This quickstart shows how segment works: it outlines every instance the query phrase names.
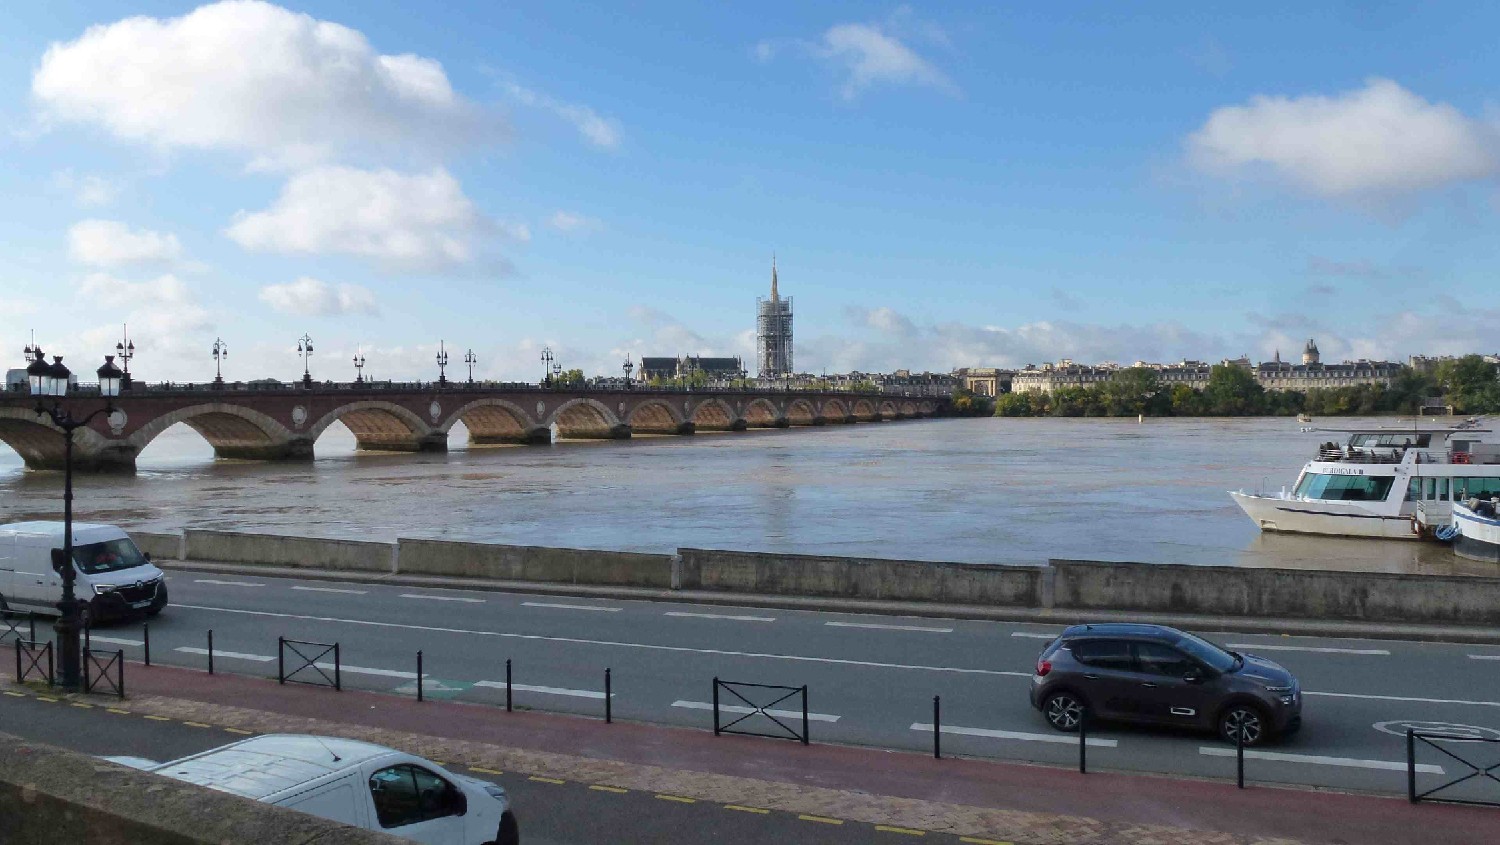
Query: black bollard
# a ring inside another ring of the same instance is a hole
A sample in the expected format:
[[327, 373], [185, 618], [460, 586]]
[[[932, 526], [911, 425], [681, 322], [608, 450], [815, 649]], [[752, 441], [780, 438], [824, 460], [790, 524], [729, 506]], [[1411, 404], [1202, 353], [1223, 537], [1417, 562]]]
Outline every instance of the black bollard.
[[143, 637], [144, 661], [145, 665], [150, 666], [151, 662], [149, 623], [143, 623]]
[[507, 712], [513, 712], [512, 693], [512, 663], [511, 659], [507, 659], [506, 664], [506, 708]]
[[1086, 774], [1086, 752], [1087, 730], [1087, 721], [1088, 715], [1086, 709], [1081, 709], [1079, 719], [1079, 772]]
[[1244, 786], [1244, 726], [1242, 721], [1236, 733], [1237, 787], [1243, 790]]
[[208, 655], [207, 653], [208, 665], [208, 674], [214, 674], [214, 657], [213, 632], [210, 628], [207, 633]]
[[941, 759], [940, 728], [940, 696], [934, 696], [933, 701], [933, 752], [935, 758]]
[[424, 701], [423, 668], [423, 653], [420, 649], [417, 653], [417, 701], [420, 702]]
[[612, 723], [612, 690], [611, 669], [606, 667], [605, 676], [605, 709], [606, 723]]

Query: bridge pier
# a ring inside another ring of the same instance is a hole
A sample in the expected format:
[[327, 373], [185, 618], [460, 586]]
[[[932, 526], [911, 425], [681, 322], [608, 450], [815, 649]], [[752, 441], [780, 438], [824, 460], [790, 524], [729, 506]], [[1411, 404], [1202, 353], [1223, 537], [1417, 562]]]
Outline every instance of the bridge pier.
[[471, 428], [468, 443], [472, 446], [518, 445], [547, 445], [551, 443], [551, 430], [547, 427], [535, 427], [519, 434], [476, 434]]
[[567, 432], [559, 431], [558, 439], [589, 440], [617, 440], [630, 439], [633, 431], [631, 426], [626, 424], [618, 424], [607, 428], [593, 429]]
[[261, 443], [213, 443], [216, 458], [230, 460], [259, 461], [297, 461], [312, 460], [314, 456], [314, 440], [307, 437], [295, 437], [284, 440]]

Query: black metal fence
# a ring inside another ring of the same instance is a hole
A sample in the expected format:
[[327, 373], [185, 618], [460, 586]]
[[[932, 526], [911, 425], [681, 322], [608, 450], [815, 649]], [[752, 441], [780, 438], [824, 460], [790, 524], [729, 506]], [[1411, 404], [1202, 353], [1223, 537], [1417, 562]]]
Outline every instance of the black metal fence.
[[15, 645], [16, 683], [24, 683], [29, 680], [36, 679], [45, 680], [49, 686], [55, 685], [55, 670], [53, 645], [51, 641], [41, 642], [17, 639]]
[[102, 652], [86, 648], [83, 652], [83, 672], [84, 692], [89, 693], [111, 694], [123, 699], [125, 695], [124, 667], [125, 657], [123, 649], [110, 652]]
[[[725, 733], [794, 740], [806, 745], [810, 743], [809, 728], [808, 689], [806, 685], [796, 687], [723, 681], [716, 677], [713, 681], [712, 705], [715, 736]], [[800, 702], [800, 732], [781, 719], [796, 723], [798, 713], [794, 710], [773, 709], [777, 705], [795, 698]], [[744, 704], [721, 703], [721, 691]], [[726, 723], [721, 713], [742, 714]], [[758, 702], [750, 696], [771, 700]], [[757, 725], [766, 726], [761, 730], [752, 729]], [[737, 725], [748, 723], [746, 727], [736, 729]], [[764, 719], [752, 721], [757, 716]]]
[[[341, 692], [341, 651], [339, 643], [325, 643], [293, 640], [278, 637], [278, 680], [282, 685], [289, 681], [320, 686], [330, 686]], [[331, 676], [325, 671], [326, 663], [320, 665], [319, 661], [331, 654], [333, 658]], [[289, 672], [287, 666], [289, 653], [295, 665]], [[308, 670], [312, 670], [301, 678], [295, 676]]]
[[36, 641], [36, 614], [25, 612], [8, 611], [0, 611], [0, 642], [7, 637], [13, 637], [18, 640]]
[[[1500, 748], [1500, 738], [1427, 732], [1408, 728], [1406, 734], [1408, 799], [1413, 803], [1425, 801], [1479, 806], [1500, 807], [1500, 778], [1495, 773], [1500, 770], [1500, 760], [1490, 763], [1469, 759], [1448, 746], [1461, 747], [1465, 743], [1480, 743], [1477, 747]], [[1417, 755], [1418, 749], [1430, 748], [1466, 767], [1467, 773], [1419, 792]], [[1482, 790], [1479, 797], [1464, 797], [1453, 792], [1458, 786], [1470, 782], [1483, 787], [1490, 787], [1495, 790], [1486, 798]]]

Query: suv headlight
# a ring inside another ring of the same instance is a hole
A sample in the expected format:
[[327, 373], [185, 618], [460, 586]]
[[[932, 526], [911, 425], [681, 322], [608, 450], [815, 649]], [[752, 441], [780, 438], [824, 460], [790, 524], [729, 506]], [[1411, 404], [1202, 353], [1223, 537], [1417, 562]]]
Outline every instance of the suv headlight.
[[93, 588], [96, 595], [103, 595], [112, 592], [116, 589], [116, 585], [106, 584], [94, 584]]

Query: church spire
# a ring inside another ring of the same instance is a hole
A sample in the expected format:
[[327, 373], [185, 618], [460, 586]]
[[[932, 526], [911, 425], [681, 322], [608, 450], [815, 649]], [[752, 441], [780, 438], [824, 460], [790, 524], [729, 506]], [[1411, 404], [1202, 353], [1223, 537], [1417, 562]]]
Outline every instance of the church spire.
[[779, 300], [777, 271], [775, 254], [773, 252], [773, 261], [771, 287], [771, 301], [775, 302]]

